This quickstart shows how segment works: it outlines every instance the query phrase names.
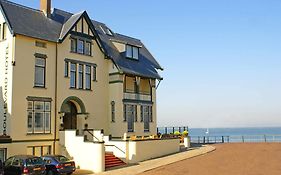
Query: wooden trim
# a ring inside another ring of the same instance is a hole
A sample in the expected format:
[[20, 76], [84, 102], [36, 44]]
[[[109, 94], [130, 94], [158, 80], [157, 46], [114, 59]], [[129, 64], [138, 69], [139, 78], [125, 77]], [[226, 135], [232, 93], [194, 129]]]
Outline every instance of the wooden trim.
[[71, 36], [69, 37], [77, 38], [75, 37], [79, 37], [79, 39], [83, 39], [81, 38], [86, 39], [84, 38], [91, 40], [93, 40], [97, 38], [94, 36], [89, 35], [84, 33], [72, 31], [70, 32]]
[[123, 75], [124, 74], [119, 72], [115, 72], [113, 73], [109, 73], [109, 76], [119, 75]]
[[97, 64], [88, 62], [84, 62], [84, 61], [77, 60], [66, 58], [65, 57], [64, 61], [69, 62], [75, 64], [82, 64], [92, 66], [97, 67]]
[[149, 101], [138, 100], [124, 99], [123, 100], [124, 105], [126, 103], [142, 104], [148, 104], [153, 105], [153, 102]]
[[121, 80], [117, 80], [115, 81], [110, 81], [109, 84], [122, 83], [124, 82]]
[[44, 97], [37, 97], [33, 96], [29, 96], [25, 98], [29, 101], [40, 101], [43, 102], [41, 101], [48, 102], [52, 102], [52, 98]]
[[36, 53], [33, 55], [38, 58], [42, 58], [46, 59], [47, 57], [47, 55], [46, 54]]
[[35, 139], [37, 140], [33, 139], [35, 140], [13, 140], [12, 143], [16, 143], [31, 142], [48, 142], [59, 141], [59, 139]]

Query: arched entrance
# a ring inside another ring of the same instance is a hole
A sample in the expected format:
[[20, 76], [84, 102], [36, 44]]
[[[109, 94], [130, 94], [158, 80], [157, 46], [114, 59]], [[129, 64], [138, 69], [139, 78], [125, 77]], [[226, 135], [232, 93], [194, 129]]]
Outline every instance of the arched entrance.
[[81, 99], [78, 99], [80, 98], [74, 96], [70, 96], [63, 101], [60, 112], [58, 112], [62, 114], [61, 116], [61, 120], [62, 124], [60, 129], [63, 130], [79, 130], [83, 128], [84, 118], [81, 117], [89, 114], [86, 111], [85, 106]]
[[66, 105], [68, 106], [68, 110], [67, 111], [63, 117], [63, 129], [66, 130], [71, 129], [71, 130], [75, 129], [76, 131], [77, 127], [77, 109], [74, 103], [70, 101], [68, 101]]

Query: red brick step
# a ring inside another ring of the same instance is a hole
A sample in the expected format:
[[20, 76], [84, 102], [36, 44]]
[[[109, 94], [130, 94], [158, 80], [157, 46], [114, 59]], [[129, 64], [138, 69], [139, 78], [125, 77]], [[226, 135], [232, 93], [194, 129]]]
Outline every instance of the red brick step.
[[120, 159], [114, 155], [112, 154], [114, 153], [105, 153], [105, 167], [106, 169], [109, 168], [120, 166], [126, 165], [126, 163], [125, 163]]

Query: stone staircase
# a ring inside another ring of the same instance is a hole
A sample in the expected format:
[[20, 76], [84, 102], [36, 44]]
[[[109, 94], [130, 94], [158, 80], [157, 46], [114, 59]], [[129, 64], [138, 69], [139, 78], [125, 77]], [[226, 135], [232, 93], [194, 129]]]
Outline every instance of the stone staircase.
[[123, 166], [127, 164], [124, 162], [113, 154], [114, 153], [108, 152], [106, 152], [105, 155], [105, 168], [107, 169], [119, 166]]

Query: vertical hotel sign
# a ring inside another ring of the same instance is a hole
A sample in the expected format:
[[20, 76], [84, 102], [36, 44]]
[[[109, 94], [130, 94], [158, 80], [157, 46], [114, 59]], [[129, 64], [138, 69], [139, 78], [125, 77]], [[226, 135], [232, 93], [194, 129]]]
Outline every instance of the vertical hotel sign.
[[9, 46], [6, 47], [5, 56], [5, 60], [4, 69], [5, 67], [4, 74], [4, 84], [3, 99], [4, 103], [3, 108], [4, 106], [3, 124], [3, 136], [7, 136], [7, 126], [8, 110], [8, 73], [9, 69], [8, 71], [9, 66], [8, 62], [9, 56]]

